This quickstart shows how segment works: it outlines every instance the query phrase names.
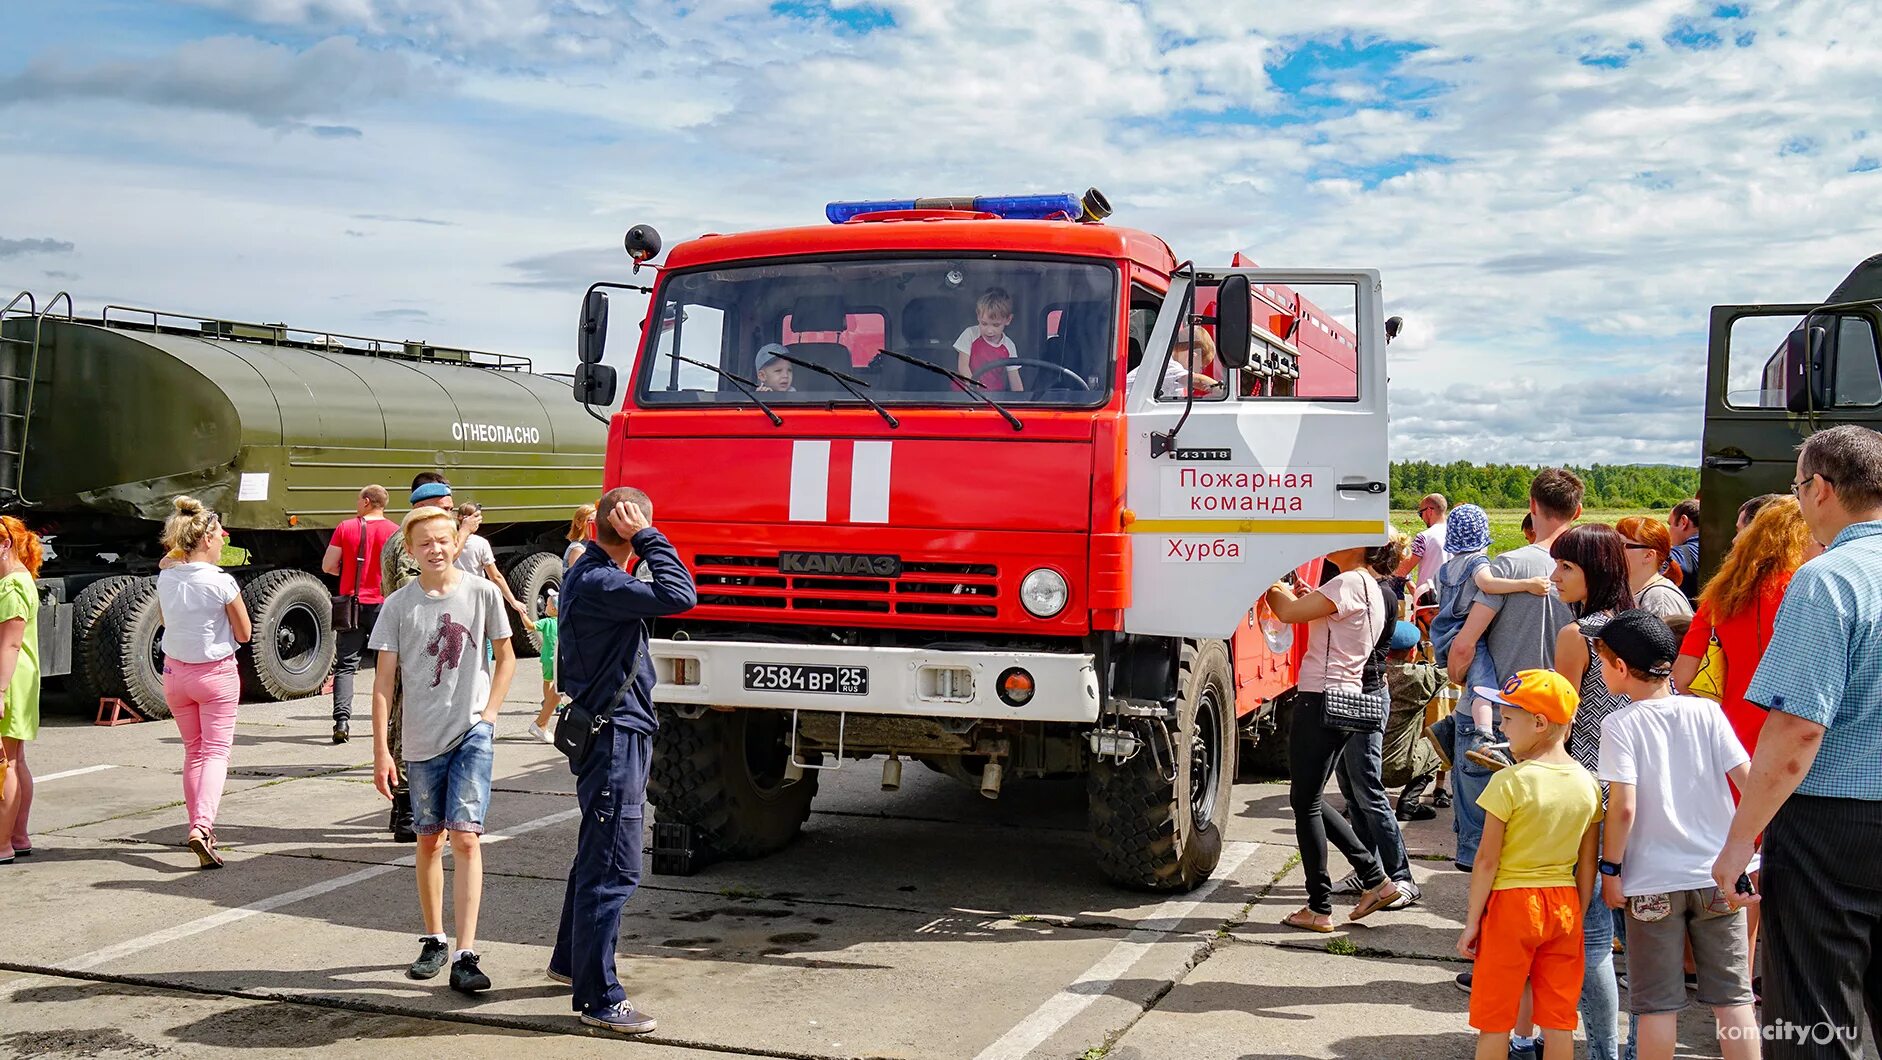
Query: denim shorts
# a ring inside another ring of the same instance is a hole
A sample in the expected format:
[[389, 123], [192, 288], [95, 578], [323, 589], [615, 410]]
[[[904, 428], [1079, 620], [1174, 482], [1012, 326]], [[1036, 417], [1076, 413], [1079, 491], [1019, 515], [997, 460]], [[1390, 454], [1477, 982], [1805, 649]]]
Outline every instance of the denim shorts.
[[485, 818], [490, 799], [494, 757], [494, 725], [480, 720], [472, 727], [455, 748], [431, 759], [407, 763], [414, 830], [419, 835], [433, 835], [445, 830], [480, 834], [485, 831]]

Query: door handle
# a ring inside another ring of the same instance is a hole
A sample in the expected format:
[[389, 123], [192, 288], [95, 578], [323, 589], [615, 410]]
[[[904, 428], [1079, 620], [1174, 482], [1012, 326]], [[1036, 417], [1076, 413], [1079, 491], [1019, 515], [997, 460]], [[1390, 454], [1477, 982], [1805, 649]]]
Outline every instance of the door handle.
[[1361, 492], [1374, 495], [1382, 494], [1386, 492], [1388, 488], [1387, 483], [1375, 481], [1370, 481], [1359, 483], [1342, 483], [1337, 485], [1336, 489], [1341, 492]]
[[1751, 458], [1746, 456], [1708, 455], [1703, 458], [1702, 465], [1706, 468], [1727, 471], [1735, 471], [1742, 470], [1750, 466], [1753, 462]]

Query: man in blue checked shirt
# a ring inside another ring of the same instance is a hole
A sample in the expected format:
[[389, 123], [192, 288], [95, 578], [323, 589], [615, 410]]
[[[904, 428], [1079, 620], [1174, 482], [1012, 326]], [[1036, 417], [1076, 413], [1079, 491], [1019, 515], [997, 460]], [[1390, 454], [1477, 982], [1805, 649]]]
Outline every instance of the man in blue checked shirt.
[[[1761, 900], [1765, 919], [1764, 1024], [1781, 1032], [1765, 1039], [1765, 1057], [1854, 1058], [1860, 1055], [1860, 1026], [1882, 1019], [1882, 780], [1882, 433], [1848, 424], [1814, 434], [1801, 449], [1793, 489], [1810, 532], [1829, 549], [1800, 569], [1791, 584], [1746, 698], [1769, 711], [1727, 842], [1714, 867], [1714, 882], [1729, 896], [1763, 833], [1763, 897], [1737, 896], [1740, 904]], [[1796, 1036], [1783, 1030], [1821, 1026], [1845, 1033]]]

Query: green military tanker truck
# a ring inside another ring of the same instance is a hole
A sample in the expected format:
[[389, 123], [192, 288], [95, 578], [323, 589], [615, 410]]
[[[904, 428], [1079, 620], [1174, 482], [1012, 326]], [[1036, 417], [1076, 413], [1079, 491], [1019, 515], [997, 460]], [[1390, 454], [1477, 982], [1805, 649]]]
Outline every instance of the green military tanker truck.
[[1737, 509], [1743, 501], [1762, 494], [1786, 492], [1794, 476], [1797, 447], [1817, 430], [1849, 423], [1882, 428], [1882, 260], [1882, 253], [1862, 261], [1821, 303], [1719, 305], [1712, 309], [1701, 479], [1702, 515], [1702, 572], [1709, 578], [1734, 535]]
[[[596, 497], [602, 479], [603, 425], [571, 408], [569, 379], [533, 374], [528, 358], [111, 306], [94, 318], [79, 318], [65, 295], [44, 306], [23, 293], [0, 313], [0, 510], [17, 515], [46, 538], [49, 556], [42, 571], [41, 656], [44, 675], [63, 677], [81, 704], [117, 697], [145, 717], [166, 717], [161, 685], [161, 621], [155, 592], [160, 526], [178, 494], [194, 495], [221, 513], [232, 540], [224, 563], [241, 584], [256, 632], [241, 657], [245, 696], [282, 699], [318, 694], [336, 653], [328, 584], [318, 572], [332, 528], [354, 514], [358, 491], [371, 482], [389, 487], [397, 510], [411, 477], [428, 468], [445, 472], [459, 497], [484, 505], [484, 529], [517, 595], [539, 615], [549, 589], [559, 584], [566, 528], [573, 508]], [[535, 628], [513, 616], [521, 655], [537, 648]]]

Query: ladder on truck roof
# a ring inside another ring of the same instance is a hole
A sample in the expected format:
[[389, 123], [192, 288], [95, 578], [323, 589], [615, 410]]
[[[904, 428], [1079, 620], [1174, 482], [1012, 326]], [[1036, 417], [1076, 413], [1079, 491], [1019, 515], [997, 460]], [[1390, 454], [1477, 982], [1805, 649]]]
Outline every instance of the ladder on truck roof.
[[[58, 292], [41, 311], [30, 291], [22, 291], [0, 310], [0, 506], [11, 507], [28, 503], [23, 493], [28, 437], [46, 320], [61, 301], [65, 303], [67, 320], [74, 319], [74, 308], [69, 292]], [[9, 331], [8, 323], [17, 325]]]

